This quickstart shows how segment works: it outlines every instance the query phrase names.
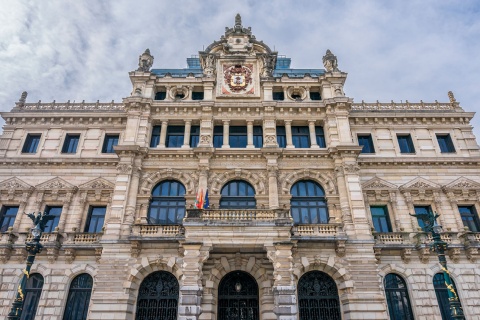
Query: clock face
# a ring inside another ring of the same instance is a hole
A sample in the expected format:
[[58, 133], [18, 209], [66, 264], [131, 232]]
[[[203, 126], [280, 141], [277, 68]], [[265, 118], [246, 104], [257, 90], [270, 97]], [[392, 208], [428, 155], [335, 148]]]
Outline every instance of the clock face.
[[224, 64], [223, 67], [223, 75], [222, 94], [228, 95], [237, 94], [254, 94], [253, 75], [253, 64]]

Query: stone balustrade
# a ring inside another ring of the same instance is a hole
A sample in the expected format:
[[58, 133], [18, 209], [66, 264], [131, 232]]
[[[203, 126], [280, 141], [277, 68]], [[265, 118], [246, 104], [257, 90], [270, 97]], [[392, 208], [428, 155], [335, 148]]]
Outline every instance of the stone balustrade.
[[115, 103], [114, 101], [105, 103], [97, 102], [92, 103], [78, 102], [70, 102], [70, 101], [59, 103], [55, 101], [47, 103], [43, 103], [40, 101], [36, 103], [17, 103], [15, 108], [12, 111], [54, 111], [94, 111], [117, 112], [121, 112], [125, 111], [125, 105], [122, 103]]
[[392, 101], [387, 103], [377, 101], [372, 103], [367, 103], [363, 101], [360, 103], [352, 103], [352, 111], [451, 111], [455, 111], [455, 105], [449, 102], [445, 103], [441, 103], [437, 101], [433, 103], [426, 103], [422, 101], [418, 103], [412, 103], [408, 101], [397, 103]]
[[292, 228], [292, 233], [294, 236], [305, 237], [305, 236], [312, 237], [333, 237], [338, 236], [341, 232], [341, 226], [337, 224], [313, 224], [311, 225], [297, 225]]
[[237, 222], [250, 221], [271, 221], [284, 220], [293, 221], [288, 210], [278, 209], [271, 210], [269, 209], [208, 209], [204, 210], [198, 209], [188, 209], [186, 220], [191, 220], [193, 219], [206, 221], [227, 222], [232, 222], [239, 221]]
[[133, 226], [132, 231], [132, 235], [135, 237], [145, 238], [148, 237], [172, 237], [183, 236], [184, 230], [182, 226], [178, 225], [146, 225], [138, 224]]

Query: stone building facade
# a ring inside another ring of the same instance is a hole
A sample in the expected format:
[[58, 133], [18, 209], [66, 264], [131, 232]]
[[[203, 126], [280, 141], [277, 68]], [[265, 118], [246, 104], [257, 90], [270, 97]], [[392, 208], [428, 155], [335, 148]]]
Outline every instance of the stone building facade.
[[[153, 57], [148, 49], [140, 56], [138, 69], [129, 73], [133, 90], [121, 103], [28, 103], [25, 93], [12, 110], [1, 114], [6, 121], [0, 141], [0, 198], [2, 226], [0, 242], [0, 315], [7, 316], [24, 266], [31, 222], [22, 212], [48, 211], [58, 217], [41, 237], [45, 248], [38, 256], [32, 270], [40, 279], [28, 297], [39, 306], [24, 306], [39, 319], [61, 319], [70, 311], [70, 319], [250, 319], [401, 319], [443, 319], [433, 277], [441, 271], [435, 253], [428, 248], [430, 239], [410, 213], [431, 209], [439, 213], [448, 247], [448, 264], [467, 319], [480, 318], [480, 273], [477, 262], [480, 237], [477, 212], [480, 204], [480, 153], [470, 123], [474, 114], [463, 110], [450, 92], [448, 102], [356, 103], [342, 91], [348, 74], [339, 70], [336, 57], [329, 50], [322, 59], [324, 69], [290, 69], [290, 59], [279, 55], [255, 37], [237, 15], [234, 27], [226, 29], [224, 36], [189, 61], [186, 69], [152, 69]], [[168, 313], [147, 318], [158, 311], [141, 305], [149, 302], [145, 288], [158, 298], [168, 285], [170, 297], [160, 308]], [[83, 291], [79, 275], [91, 282], [89, 299], [80, 313], [74, 311], [75, 287]], [[198, 193], [208, 191], [209, 208], [193, 208]], [[397, 305], [392, 305], [391, 295], [397, 295]]]

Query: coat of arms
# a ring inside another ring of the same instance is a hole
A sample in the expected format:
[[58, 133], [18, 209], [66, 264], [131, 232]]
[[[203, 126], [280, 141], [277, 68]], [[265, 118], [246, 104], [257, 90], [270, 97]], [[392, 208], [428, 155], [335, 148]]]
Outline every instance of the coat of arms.
[[246, 90], [249, 85], [252, 84], [252, 70], [246, 66], [239, 65], [235, 65], [227, 68], [224, 72], [224, 77], [225, 83], [228, 87], [233, 93], [239, 93]]

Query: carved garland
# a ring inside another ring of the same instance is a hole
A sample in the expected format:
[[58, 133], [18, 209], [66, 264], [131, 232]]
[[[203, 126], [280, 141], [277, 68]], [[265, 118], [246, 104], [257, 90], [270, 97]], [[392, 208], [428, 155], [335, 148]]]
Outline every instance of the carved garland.
[[148, 174], [141, 180], [140, 187], [140, 195], [147, 195], [151, 194], [153, 187], [158, 183], [163, 180], [172, 179], [180, 181], [184, 185], [186, 189], [187, 194], [195, 194], [195, 187], [198, 183], [198, 175], [192, 171], [176, 171], [169, 169], [165, 169], [154, 173]]
[[312, 180], [317, 182], [323, 187], [325, 191], [327, 196], [337, 194], [336, 188], [336, 184], [335, 180], [332, 175], [332, 174], [315, 170], [310, 170], [306, 169], [302, 171], [296, 171], [289, 173], [283, 173], [280, 177], [279, 182], [281, 187], [281, 191], [283, 195], [289, 195], [291, 188], [297, 181], [302, 180]]
[[220, 174], [214, 173], [209, 180], [210, 189], [212, 195], [217, 195], [220, 193], [221, 189], [227, 182], [238, 179], [247, 181], [254, 187], [256, 195], [257, 194], [263, 195], [266, 194], [265, 182], [265, 175], [261, 174], [254, 173], [250, 171], [239, 169], [231, 170]]

